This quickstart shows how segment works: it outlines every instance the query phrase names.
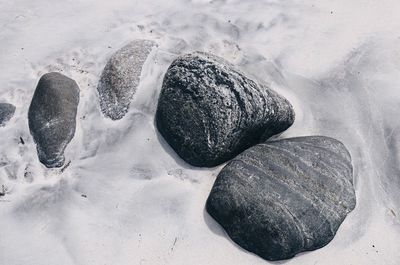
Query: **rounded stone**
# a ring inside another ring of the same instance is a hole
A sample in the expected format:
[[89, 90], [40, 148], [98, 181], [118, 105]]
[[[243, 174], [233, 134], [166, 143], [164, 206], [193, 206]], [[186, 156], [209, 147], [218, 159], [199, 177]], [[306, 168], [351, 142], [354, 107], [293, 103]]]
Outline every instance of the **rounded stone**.
[[219, 174], [213, 186], [206, 204], [206, 210], [225, 230], [231, 239], [245, 249], [258, 255], [266, 260], [280, 260], [290, 258], [300, 252], [318, 249], [329, 243], [334, 237], [340, 225], [350, 211], [354, 209], [356, 203], [350, 154], [342, 143], [334, 139], [321, 136], [310, 136], [273, 141], [260, 144], [248, 149], [228, 163]]
[[209, 167], [216, 166], [232, 158], [249, 147], [285, 130], [293, 124], [295, 116], [294, 111], [290, 103], [284, 98], [265, 86], [259, 84], [246, 76], [232, 65], [221, 58], [207, 53], [197, 52], [178, 57], [170, 66], [165, 75], [156, 113], [156, 124], [159, 131], [164, 138], [183, 160], [194, 166]]

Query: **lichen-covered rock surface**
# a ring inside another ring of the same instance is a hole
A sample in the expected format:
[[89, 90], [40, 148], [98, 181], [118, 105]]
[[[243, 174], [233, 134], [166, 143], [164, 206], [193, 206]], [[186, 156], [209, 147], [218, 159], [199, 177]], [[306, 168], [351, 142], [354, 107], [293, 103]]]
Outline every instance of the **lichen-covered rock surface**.
[[352, 167], [350, 154], [342, 143], [334, 139], [321, 136], [310, 136], [273, 141], [260, 144], [248, 149], [228, 163], [218, 176], [212, 189], [206, 204], [207, 211], [226, 231], [233, 241], [245, 249], [258, 255], [267, 260], [278, 260], [287, 259], [302, 251], [313, 250], [323, 247], [331, 241], [348, 213], [355, 207], [356, 201], [353, 185]]
[[161, 134], [183, 160], [194, 166], [212, 167], [220, 164], [232, 158], [249, 147], [260, 142], [260, 139], [268, 138], [285, 130], [293, 124], [295, 115], [291, 104], [284, 98], [265, 86], [259, 84], [246, 76], [232, 65], [221, 58], [207, 53], [196, 52], [179, 57], [171, 64], [164, 78], [156, 115], [157, 128]]
[[14, 105], [7, 103], [0, 103], [0, 127], [5, 126], [8, 121], [12, 118], [14, 114], [16, 109]]
[[148, 40], [135, 40], [123, 47], [113, 54], [107, 63], [101, 75], [97, 89], [99, 94], [101, 111], [107, 117], [116, 120], [123, 118], [129, 109], [130, 103], [135, 93], [140, 82], [141, 73], [143, 65], [154, 47], [157, 46], [155, 42]]
[[77, 109], [79, 102], [79, 87], [75, 81], [59, 73], [53, 72], [45, 74], [41, 77], [37, 86], [29, 109], [28, 118], [30, 131], [37, 146], [37, 150], [39, 159], [45, 166], [50, 168], [55, 167], [61, 167], [64, 163], [64, 150], [75, 134]]

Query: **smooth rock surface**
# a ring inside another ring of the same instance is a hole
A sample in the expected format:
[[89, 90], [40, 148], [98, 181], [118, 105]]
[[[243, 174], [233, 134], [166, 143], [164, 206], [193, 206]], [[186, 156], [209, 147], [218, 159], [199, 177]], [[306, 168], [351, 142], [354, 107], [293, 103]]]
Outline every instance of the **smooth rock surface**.
[[207, 53], [197, 52], [178, 57], [170, 66], [164, 78], [156, 115], [156, 122], [158, 129], [161, 134], [183, 160], [194, 166], [212, 167], [220, 164], [232, 158], [252, 145], [259, 143], [261, 139], [268, 138], [285, 130], [294, 122], [295, 113], [290, 103], [285, 99], [270, 89], [251, 80], [223, 59]]
[[53, 72], [42, 76], [37, 86], [30, 106], [28, 115], [30, 131], [37, 146], [37, 150], [39, 159], [45, 166], [50, 168], [55, 167], [61, 167], [64, 163], [64, 150], [75, 134], [77, 109], [79, 102], [79, 87], [75, 81], [59, 73]]
[[16, 109], [14, 105], [7, 103], [0, 103], [0, 127], [5, 126], [8, 121], [12, 118], [15, 112], [15, 108]]
[[356, 200], [353, 185], [352, 167], [350, 154], [342, 143], [334, 139], [321, 136], [310, 136], [273, 141], [260, 144], [248, 149], [226, 165], [217, 177], [206, 204], [207, 211], [226, 231], [233, 241], [245, 249], [258, 255], [266, 260], [278, 260], [287, 259], [302, 251], [313, 250], [323, 247], [331, 241], [340, 225], [350, 211], [355, 208]]
[[116, 120], [123, 118], [129, 109], [129, 106], [133, 96], [139, 84], [142, 68], [152, 49], [156, 46], [155, 42], [148, 40], [136, 40], [131, 42], [113, 54], [107, 63], [101, 75], [97, 89], [99, 94], [101, 111], [107, 117]]

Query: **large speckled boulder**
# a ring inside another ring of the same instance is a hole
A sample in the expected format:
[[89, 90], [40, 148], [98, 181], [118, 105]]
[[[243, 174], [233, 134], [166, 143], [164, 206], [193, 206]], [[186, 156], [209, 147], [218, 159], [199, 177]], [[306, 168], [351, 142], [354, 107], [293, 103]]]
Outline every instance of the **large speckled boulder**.
[[16, 109], [14, 105], [7, 103], [0, 103], [0, 127], [5, 126], [8, 121], [12, 118], [14, 114]]
[[107, 117], [116, 120], [123, 118], [129, 109], [129, 106], [135, 92], [139, 84], [142, 68], [152, 49], [156, 46], [155, 42], [148, 40], [135, 40], [122, 48], [112, 55], [105, 67], [101, 75], [97, 89], [99, 94], [101, 111]]
[[156, 122], [159, 132], [182, 159], [194, 166], [210, 167], [218, 165], [232, 158], [252, 145], [259, 143], [261, 139], [268, 138], [285, 130], [294, 122], [295, 114], [291, 104], [285, 99], [270, 89], [250, 79], [223, 59], [207, 53], [196, 52], [179, 57], [171, 65], [165, 75], [159, 100], [156, 116]]
[[218, 176], [212, 189], [206, 204], [207, 211], [226, 231], [233, 241], [245, 249], [258, 255], [267, 260], [279, 260], [291, 258], [299, 252], [318, 249], [329, 243], [348, 213], [355, 208], [356, 200], [353, 185], [352, 167], [350, 154], [342, 143], [334, 139], [321, 136], [313, 136], [287, 139], [263, 143], [250, 148], [235, 158], [225, 166]]
[[64, 163], [64, 150], [73, 137], [76, 129], [76, 121], [77, 109], [79, 101], [79, 87], [75, 81], [59, 73], [53, 72], [42, 76], [37, 86], [30, 106], [28, 116], [30, 131], [36, 143], [39, 159], [45, 166], [50, 168], [55, 167], [61, 167]]

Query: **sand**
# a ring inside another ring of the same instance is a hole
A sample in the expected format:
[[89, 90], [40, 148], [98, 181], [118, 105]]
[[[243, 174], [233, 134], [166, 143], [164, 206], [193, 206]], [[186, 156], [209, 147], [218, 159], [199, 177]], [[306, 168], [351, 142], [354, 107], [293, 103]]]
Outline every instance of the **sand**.
[[[353, 265], [400, 264], [400, 121], [397, 116], [400, 105], [400, 34], [399, 1], [358, 0], [314, 1], [261, 1], [218, 0], [132, 1], [125, 0], [97, 1], [2, 0], [0, 4], [0, 81], [0, 102], [9, 102], [17, 107], [15, 115], [5, 127], [0, 128], [0, 182], [8, 192], [0, 200], [0, 264], [14, 265], [163, 264], [251, 265], [264, 264], [310, 265], [340, 264]], [[353, 159], [357, 206], [342, 225], [333, 241], [324, 248], [299, 255], [289, 261], [270, 263], [241, 249], [229, 239], [221, 228], [204, 210], [205, 200], [221, 167], [206, 169], [193, 168], [179, 159], [157, 132], [154, 125], [154, 115], [163, 76], [170, 63], [180, 54], [197, 50], [211, 52], [223, 57], [254, 78], [269, 85], [292, 101], [297, 114], [296, 123], [279, 138], [319, 134], [334, 137], [344, 142], [350, 151]], [[50, 71], [58, 71], [76, 80], [81, 90], [75, 137], [66, 149], [66, 162], [70, 165], [64, 169], [47, 169], [39, 163], [33, 141], [28, 128], [27, 111], [36, 85], [41, 75]], [[159, 46], [150, 56], [143, 69], [140, 84], [126, 116], [121, 121], [112, 121], [101, 115], [96, 87], [102, 70], [111, 53], [137, 38], [154, 40]]]

